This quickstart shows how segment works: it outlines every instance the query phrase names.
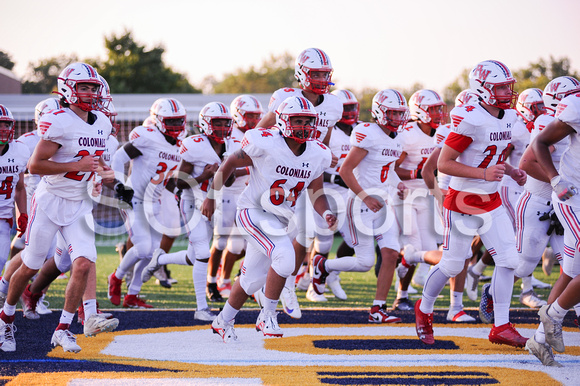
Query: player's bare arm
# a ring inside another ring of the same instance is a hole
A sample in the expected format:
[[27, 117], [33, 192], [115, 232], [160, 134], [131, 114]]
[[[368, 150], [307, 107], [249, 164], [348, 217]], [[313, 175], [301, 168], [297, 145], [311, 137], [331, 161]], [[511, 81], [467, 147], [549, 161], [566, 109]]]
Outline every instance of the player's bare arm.
[[[549, 183], [550, 181], [540, 164], [539, 164], [531, 147], [529, 145], [524, 152], [520, 160], [519, 168], [523, 170], [530, 176], [534, 178], [544, 182]], [[553, 152], [553, 145], [550, 150]]]
[[343, 180], [347, 185], [351, 191], [361, 198], [368, 208], [375, 212], [381, 209], [384, 205], [384, 203], [367, 194], [360, 185], [354, 175], [353, 171], [367, 155], [368, 151], [359, 147], [353, 146], [350, 150], [341, 167], [339, 173]]
[[488, 181], [500, 181], [505, 173], [506, 168], [505, 164], [499, 164], [491, 166], [485, 169], [469, 166], [458, 162], [457, 159], [461, 153], [447, 145], [444, 145], [441, 151], [437, 165], [438, 165], [438, 170], [446, 174], [459, 177], [482, 179]]
[[99, 158], [92, 155], [84, 156], [78, 161], [66, 163], [60, 163], [49, 160], [56, 152], [60, 146], [58, 143], [41, 139], [35, 149], [28, 164], [29, 171], [34, 174], [45, 175], [51, 175], [64, 173], [73, 171], [88, 172], [96, 172], [99, 165]]
[[571, 134], [575, 132], [572, 127], [558, 119], [555, 119], [545, 127], [530, 145], [537, 160], [550, 180], [559, 174], [558, 173], [554, 166], [551, 156], [550, 147]]
[[321, 215], [325, 220], [329, 228], [333, 228], [336, 223], [337, 219], [330, 209], [326, 196], [323, 189], [323, 179], [322, 175], [310, 182], [307, 190], [313, 203], [313, 206], [317, 213]]

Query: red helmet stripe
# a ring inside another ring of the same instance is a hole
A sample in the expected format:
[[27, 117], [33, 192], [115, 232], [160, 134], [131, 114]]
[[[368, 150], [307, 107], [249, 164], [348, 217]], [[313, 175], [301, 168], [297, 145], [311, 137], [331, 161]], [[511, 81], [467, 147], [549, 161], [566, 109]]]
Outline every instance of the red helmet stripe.
[[566, 76], [566, 78], [570, 80], [575, 86], [579, 86], [580, 85], [579, 81], [575, 78], [574, 77]]
[[4, 106], [2, 105], [0, 105], [1, 115], [4, 116], [8, 116], [8, 114]]
[[511, 71], [502, 63], [498, 61], [493, 60], [489, 61], [495, 64], [500, 67], [501, 70], [503, 71], [506, 78], [511, 78], [512, 76]]
[[178, 112], [178, 108], [177, 104], [174, 99], [169, 99], [169, 101], [171, 104], [172, 111], [175, 113]]
[[329, 61], [328, 58], [324, 52], [319, 49], [315, 49], [315, 50], [318, 54], [320, 58], [322, 64], [324, 65], [328, 65]]

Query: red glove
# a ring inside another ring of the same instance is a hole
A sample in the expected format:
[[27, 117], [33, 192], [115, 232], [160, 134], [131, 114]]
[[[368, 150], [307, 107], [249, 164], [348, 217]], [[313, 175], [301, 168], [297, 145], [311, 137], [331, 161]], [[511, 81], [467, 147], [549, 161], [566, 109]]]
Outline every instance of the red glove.
[[17, 231], [20, 232], [17, 237], [22, 237], [26, 231], [28, 223], [28, 215], [25, 213], [21, 213], [17, 221]]

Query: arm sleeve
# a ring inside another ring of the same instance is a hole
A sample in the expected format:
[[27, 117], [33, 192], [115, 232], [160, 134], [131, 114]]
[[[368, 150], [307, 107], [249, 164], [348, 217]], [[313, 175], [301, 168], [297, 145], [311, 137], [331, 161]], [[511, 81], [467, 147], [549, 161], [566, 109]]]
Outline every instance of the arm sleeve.
[[113, 156], [112, 160], [111, 167], [114, 170], [116, 179], [124, 183], [126, 179], [125, 176], [125, 164], [131, 160], [129, 156], [123, 146], [117, 150]]

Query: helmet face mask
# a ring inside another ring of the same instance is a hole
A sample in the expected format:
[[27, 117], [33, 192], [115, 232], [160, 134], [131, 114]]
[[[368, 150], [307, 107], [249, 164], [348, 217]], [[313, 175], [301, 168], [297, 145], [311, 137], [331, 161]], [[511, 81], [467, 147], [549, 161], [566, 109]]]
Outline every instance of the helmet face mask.
[[305, 97], [292, 96], [282, 102], [276, 111], [276, 125], [280, 130], [283, 136], [291, 139], [299, 143], [303, 143], [310, 140], [314, 139], [316, 132], [316, 121], [318, 117], [313, 105]]
[[4, 106], [0, 104], [0, 145], [5, 145], [13, 141], [14, 133], [14, 129], [15, 121], [12, 115], [11, 111]]
[[332, 92], [340, 99], [343, 104], [343, 113], [341, 118], [338, 122], [349, 125], [353, 125], [358, 122], [360, 109], [360, 105], [356, 97], [353, 93], [348, 90], [337, 90]]
[[543, 92], [543, 99], [545, 107], [548, 110], [552, 113], [555, 113], [558, 103], [565, 97], [573, 93], [580, 92], [580, 82], [576, 78], [569, 76], [562, 76], [554, 79], [547, 84]]
[[516, 107], [517, 112], [522, 118], [526, 124], [534, 122], [538, 116], [539, 116], [547, 112], [544, 103], [542, 90], [535, 88], [531, 88], [525, 90], [519, 95], [518, 100]]
[[431, 90], [424, 89], [416, 92], [412, 95], [409, 101], [409, 110], [411, 119], [419, 121], [424, 124], [428, 124], [431, 128], [435, 129], [444, 121], [447, 114], [447, 109], [446, 105], [438, 93]]
[[204, 134], [209, 138], [217, 142], [222, 144], [230, 137], [232, 129], [232, 117], [227, 107], [222, 102], [210, 102], [202, 109], [199, 115], [199, 126]]
[[393, 132], [397, 132], [400, 126], [402, 126], [406, 124], [409, 118], [409, 109], [406, 101], [403, 95], [399, 91], [392, 89], [387, 89], [380, 91], [373, 97], [371, 113], [379, 126]]
[[171, 98], [160, 98], [154, 102], [150, 110], [150, 114], [151, 122], [160, 132], [169, 137], [177, 139], [185, 129], [186, 125], [186, 112], [184, 106], [178, 100]]
[[479, 63], [469, 74], [469, 80], [470, 88], [485, 104], [502, 109], [510, 109], [515, 107], [518, 95], [514, 90], [514, 85], [516, 81], [508, 67], [499, 61], [491, 60], [487, 60]]
[[100, 99], [102, 83], [96, 70], [91, 66], [85, 63], [72, 63], [65, 68], [60, 74], [57, 80], [57, 89], [56, 93], [60, 95], [69, 105], [77, 107], [84, 111], [90, 111], [100, 109], [99, 99]]
[[333, 70], [332, 65], [329, 58], [324, 51], [314, 48], [310, 48], [301, 52], [301, 53], [297, 58], [295, 64], [295, 77], [304, 90], [320, 95], [328, 93], [333, 83], [331, 82]]
[[230, 106], [232, 117], [238, 128], [243, 131], [255, 128], [263, 116], [263, 111], [261, 103], [254, 97], [250, 95], [240, 95], [233, 100]]

